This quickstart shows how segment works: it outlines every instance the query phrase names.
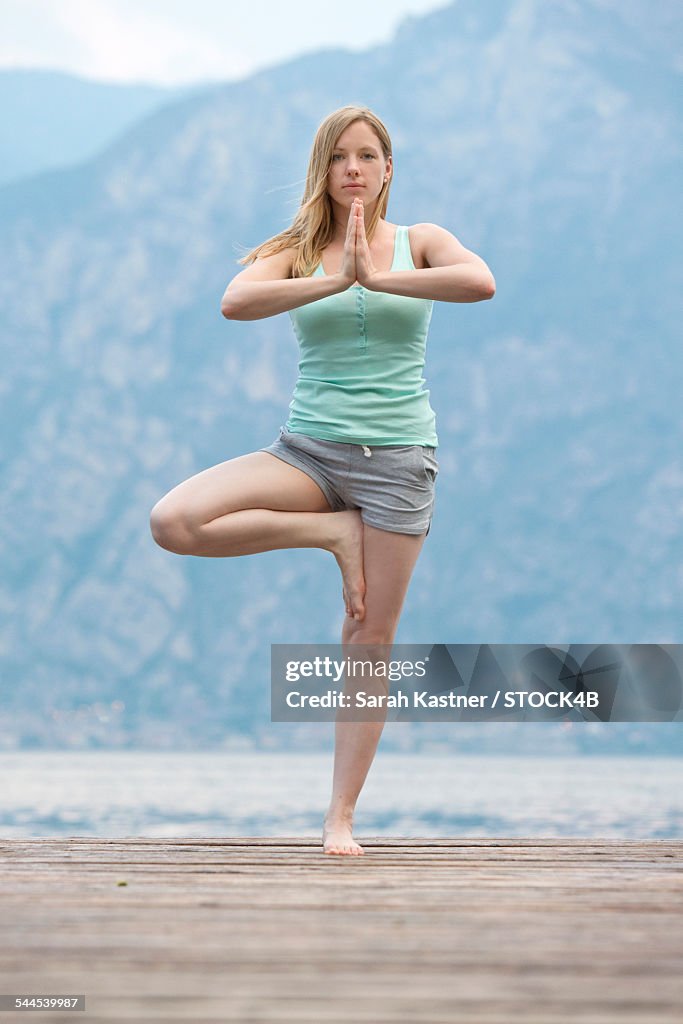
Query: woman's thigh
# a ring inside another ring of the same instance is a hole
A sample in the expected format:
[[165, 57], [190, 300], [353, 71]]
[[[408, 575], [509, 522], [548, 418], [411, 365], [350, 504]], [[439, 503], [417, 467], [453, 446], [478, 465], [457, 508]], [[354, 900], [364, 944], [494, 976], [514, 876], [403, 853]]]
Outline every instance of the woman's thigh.
[[315, 481], [303, 471], [266, 452], [258, 451], [234, 458], [208, 468], [178, 484], [158, 501], [151, 512], [152, 525], [176, 523], [186, 529], [197, 529], [217, 518], [236, 511], [252, 508], [263, 508], [280, 511], [303, 511], [326, 512], [332, 511], [324, 494]]
[[391, 532], [376, 528], [366, 523], [364, 527], [364, 542], [363, 557], [366, 588], [365, 597], [365, 619], [359, 623], [346, 616], [344, 623], [342, 643], [354, 642], [379, 643], [391, 643], [395, 634], [412, 574], [425, 539], [426, 534], [417, 535]]

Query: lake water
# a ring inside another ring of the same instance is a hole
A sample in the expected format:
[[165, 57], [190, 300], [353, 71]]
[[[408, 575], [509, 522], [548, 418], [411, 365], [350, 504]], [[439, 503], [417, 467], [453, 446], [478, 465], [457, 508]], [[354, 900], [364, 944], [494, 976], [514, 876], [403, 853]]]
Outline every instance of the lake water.
[[[0, 752], [0, 838], [67, 836], [127, 837], [318, 836], [331, 788], [332, 752], [187, 752], [95, 751], [73, 752]], [[530, 837], [683, 838], [683, 758], [572, 756], [546, 757], [405, 754], [379, 751], [358, 802], [355, 825], [357, 837]]]

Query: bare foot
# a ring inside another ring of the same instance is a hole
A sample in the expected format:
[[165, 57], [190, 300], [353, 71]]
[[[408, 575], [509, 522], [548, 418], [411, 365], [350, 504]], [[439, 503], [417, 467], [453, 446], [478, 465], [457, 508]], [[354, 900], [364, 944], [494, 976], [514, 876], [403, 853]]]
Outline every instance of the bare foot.
[[339, 818], [337, 819], [326, 819], [323, 828], [323, 845], [325, 854], [348, 855], [355, 856], [364, 855], [364, 850], [352, 837], [352, 831], [351, 822], [346, 819]]
[[358, 621], [362, 621], [365, 615], [364, 599], [366, 587], [363, 571], [363, 526], [360, 509], [339, 512], [335, 514], [336, 525], [338, 525], [339, 532], [331, 549], [340, 568], [343, 580], [343, 594], [347, 612]]

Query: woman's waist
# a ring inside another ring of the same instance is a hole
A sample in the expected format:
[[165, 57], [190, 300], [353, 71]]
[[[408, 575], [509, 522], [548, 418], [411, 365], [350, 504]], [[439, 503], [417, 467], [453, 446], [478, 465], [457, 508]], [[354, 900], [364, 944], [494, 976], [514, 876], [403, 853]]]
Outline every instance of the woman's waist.
[[370, 377], [335, 377], [331, 378], [305, 375], [300, 373], [295, 383], [295, 391], [326, 392], [344, 394], [350, 397], [365, 398], [368, 394], [384, 396], [389, 401], [405, 398], [416, 397], [428, 393], [423, 386], [427, 383], [422, 375], [389, 379], [376, 376]]
[[350, 441], [358, 437], [381, 444], [395, 443], [437, 445], [436, 418], [430, 403], [428, 389], [417, 393], [387, 395], [368, 388], [362, 393], [348, 393], [342, 388], [304, 389], [295, 389], [290, 405], [289, 429], [332, 440]]

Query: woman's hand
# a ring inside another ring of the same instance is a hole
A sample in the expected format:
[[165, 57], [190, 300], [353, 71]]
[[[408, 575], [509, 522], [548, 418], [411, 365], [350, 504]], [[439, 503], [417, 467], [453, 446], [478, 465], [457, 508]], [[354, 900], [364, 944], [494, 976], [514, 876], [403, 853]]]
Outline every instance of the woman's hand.
[[377, 272], [373, 264], [371, 255], [365, 232], [363, 203], [362, 205], [362, 199], [358, 198], [353, 201], [360, 207], [356, 237], [356, 276], [359, 284], [367, 288], [371, 288], [371, 282]]
[[357, 209], [360, 205], [360, 216], [362, 221], [362, 205], [356, 196], [351, 206], [347, 227], [341, 268], [338, 275], [346, 287], [354, 284], [356, 280], [356, 243], [357, 225], [359, 214]]

